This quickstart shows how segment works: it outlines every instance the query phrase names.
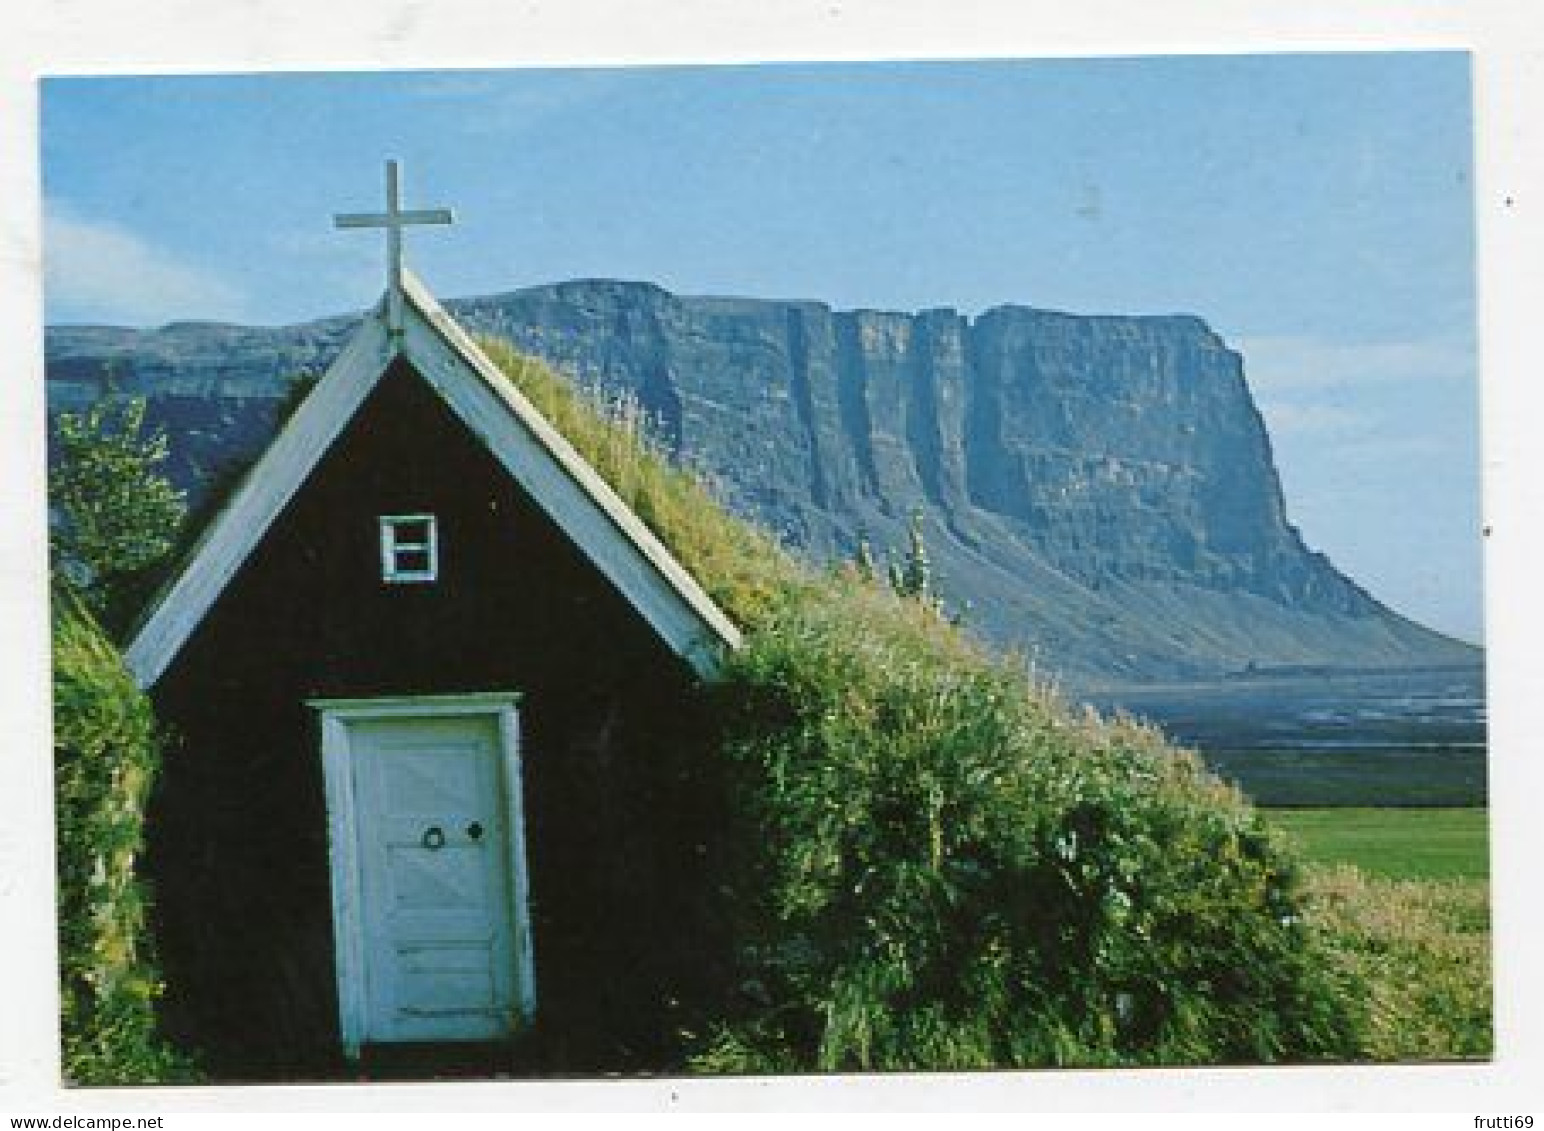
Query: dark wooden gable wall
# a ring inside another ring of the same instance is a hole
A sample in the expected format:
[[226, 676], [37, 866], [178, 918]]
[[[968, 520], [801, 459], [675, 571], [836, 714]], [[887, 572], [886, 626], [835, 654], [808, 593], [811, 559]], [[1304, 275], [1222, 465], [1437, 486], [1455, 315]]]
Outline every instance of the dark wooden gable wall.
[[[150, 854], [171, 1028], [225, 1078], [309, 1077], [339, 1072], [326, 821], [318, 732], [306, 699], [514, 689], [522, 694], [522, 748], [539, 1018], [535, 1040], [526, 1040], [526, 1067], [568, 1072], [667, 1066], [672, 1005], [713, 966], [697, 916], [703, 848], [715, 814], [713, 767], [696, 756], [691, 675], [419, 377], [400, 361], [387, 374], [225, 590], [152, 692], [159, 712], [177, 736], [152, 810]], [[440, 529], [440, 580], [431, 584], [387, 584], [381, 579], [378, 518], [384, 514], [433, 513]]]

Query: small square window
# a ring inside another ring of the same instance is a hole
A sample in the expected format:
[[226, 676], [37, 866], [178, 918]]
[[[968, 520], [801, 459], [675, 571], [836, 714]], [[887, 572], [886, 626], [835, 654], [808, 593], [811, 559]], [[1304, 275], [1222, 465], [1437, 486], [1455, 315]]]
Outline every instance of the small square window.
[[381, 516], [380, 521], [380, 543], [383, 580], [391, 583], [432, 582], [437, 578], [438, 552], [436, 521], [433, 515], [413, 515]]

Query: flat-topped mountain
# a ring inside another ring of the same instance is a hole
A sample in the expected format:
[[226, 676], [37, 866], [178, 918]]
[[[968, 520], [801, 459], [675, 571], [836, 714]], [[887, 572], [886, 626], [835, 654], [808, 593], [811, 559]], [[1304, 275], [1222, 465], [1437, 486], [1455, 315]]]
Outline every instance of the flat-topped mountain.
[[[677, 296], [650, 284], [596, 280], [565, 283], [446, 304], [468, 328], [504, 337], [608, 395], [625, 393], [643, 409], [664, 446], [708, 475], [732, 509], [765, 525], [814, 562], [850, 558], [865, 536], [878, 553], [903, 546], [911, 514], [920, 509], [943, 597], [978, 632], [1075, 681], [1207, 679], [1259, 669], [1402, 667], [1478, 661], [1479, 652], [1397, 616], [1307, 546], [1288, 520], [1265, 426], [1250, 396], [1240, 356], [1194, 316], [1087, 317], [1002, 305], [971, 319], [948, 309], [906, 313], [834, 310], [820, 303]], [[183, 322], [152, 330], [68, 326], [46, 331], [50, 410], [78, 406], [99, 394], [108, 371], [119, 388], [146, 393], [173, 441], [173, 475], [196, 493], [250, 461], [270, 436], [293, 376], [325, 367], [350, 330], [351, 318], [337, 318], [280, 329]]]

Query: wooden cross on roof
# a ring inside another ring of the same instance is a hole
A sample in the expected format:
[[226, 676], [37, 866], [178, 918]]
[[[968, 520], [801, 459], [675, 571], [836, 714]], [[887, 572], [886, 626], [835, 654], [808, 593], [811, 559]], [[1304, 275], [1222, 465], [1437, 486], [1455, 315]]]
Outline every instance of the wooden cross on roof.
[[386, 212], [334, 214], [334, 225], [340, 229], [363, 228], [384, 228], [387, 233], [388, 284], [387, 295], [387, 325], [392, 334], [401, 334], [402, 327], [403, 228], [416, 225], [447, 225], [455, 222], [452, 210], [444, 208], [405, 210], [401, 207], [400, 169], [397, 160], [387, 160], [386, 165]]

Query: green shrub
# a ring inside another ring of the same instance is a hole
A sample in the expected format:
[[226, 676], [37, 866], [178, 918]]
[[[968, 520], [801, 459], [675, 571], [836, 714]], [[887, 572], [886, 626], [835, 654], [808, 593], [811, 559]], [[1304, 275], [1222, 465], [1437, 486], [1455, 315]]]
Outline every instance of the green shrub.
[[164, 431], [146, 429], [147, 399], [107, 394], [80, 413], [63, 412], [53, 421], [49, 475], [50, 539], [55, 568], [74, 580], [80, 597], [96, 617], [114, 631], [122, 631], [155, 584], [187, 511], [183, 496], [161, 472], [170, 450]]
[[1149, 728], [1076, 710], [950, 625], [931, 602], [909, 599], [855, 568], [819, 577], [716, 504], [695, 477], [660, 458], [632, 413], [610, 418], [546, 368], [491, 342], [490, 351], [515, 382], [740, 623], [747, 641], [706, 699], [716, 744], [701, 757], [728, 762], [715, 901], [733, 952], [729, 990], [697, 1010], [706, 1022], [690, 1041], [696, 1070], [737, 1072], [1253, 1062], [1355, 1057], [1363, 1045], [1358, 971], [1332, 960], [1308, 921], [1295, 860], [1242, 798]]
[[63, 1070], [67, 1080], [81, 1085], [161, 1082], [190, 1078], [190, 1066], [156, 1035], [154, 1004], [161, 987], [146, 941], [145, 893], [134, 872], [141, 844], [144, 805], [157, 767], [155, 732], [150, 707], [91, 616], [71, 592], [61, 587], [54, 595], [53, 638], [54, 738]]

